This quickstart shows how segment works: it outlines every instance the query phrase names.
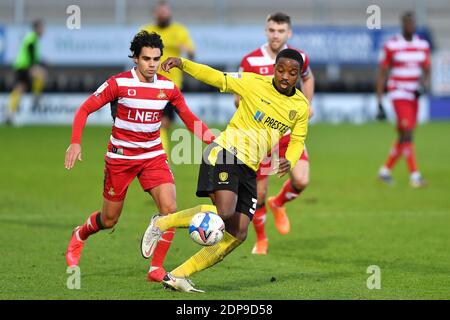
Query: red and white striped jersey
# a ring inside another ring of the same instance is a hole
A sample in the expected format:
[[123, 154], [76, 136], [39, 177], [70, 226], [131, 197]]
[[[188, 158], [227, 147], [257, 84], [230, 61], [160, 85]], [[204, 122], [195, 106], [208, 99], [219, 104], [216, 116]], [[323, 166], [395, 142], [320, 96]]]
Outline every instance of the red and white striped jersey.
[[414, 93], [419, 87], [419, 82], [424, 68], [430, 67], [430, 47], [428, 42], [417, 35], [414, 35], [411, 41], [404, 40], [403, 35], [399, 34], [389, 39], [385, 44], [381, 52], [379, 64], [383, 68], [390, 68], [390, 73], [387, 85], [389, 95], [391, 99], [401, 99], [412, 100], [416, 99]]
[[[193, 132], [206, 143], [210, 143], [215, 137], [208, 137], [212, 133], [204, 134], [210, 129], [196, 117], [188, 108], [180, 91], [173, 82], [160, 75], [155, 75], [152, 83], [141, 82], [137, 76], [135, 68], [129, 71], [121, 73], [111, 77], [96, 90], [83, 104], [76, 113], [73, 125], [72, 143], [80, 143], [83, 129], [89, 114], [109, 103], [115, 104], [117, 108], [106, 155], [110, 158], [117, 159], [147, 159], [156, 157], [165, 153], [160, 138], [160, 129], [163, 110], [169, 102], [175, 107], [178, 114], [191, 132]], [[201, 125], [194, 131], [195, 122]]]
[[[264, 45], [252, 52], [247, 55], [242, 59], [239, 70], [241, 72], [251, 72], [256, 73], [261, 75], [272, 76], [274, 75], [274, 67], [275, 59], [272, 59], [266, 49], [267, 44]], [[286, 44], [283, 49], [289, 48], [297, 50], [302, 56], [304, 62], [303, 67], [301, 71], [301, 78], [304, 79], [310, 74], [309, 58], [306, 53], [300, 50], [291, 47]]]

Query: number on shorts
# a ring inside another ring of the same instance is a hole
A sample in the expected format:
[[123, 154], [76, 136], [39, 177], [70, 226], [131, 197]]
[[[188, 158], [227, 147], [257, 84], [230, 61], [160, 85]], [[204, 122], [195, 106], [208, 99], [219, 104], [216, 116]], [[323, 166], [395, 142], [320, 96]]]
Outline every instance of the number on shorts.
[[251, 209], [249, 211], [253, 216], [255, 213], [256, 208], [257, 204], [257, 199], [253, 198], [252, 199], [253, 204]]

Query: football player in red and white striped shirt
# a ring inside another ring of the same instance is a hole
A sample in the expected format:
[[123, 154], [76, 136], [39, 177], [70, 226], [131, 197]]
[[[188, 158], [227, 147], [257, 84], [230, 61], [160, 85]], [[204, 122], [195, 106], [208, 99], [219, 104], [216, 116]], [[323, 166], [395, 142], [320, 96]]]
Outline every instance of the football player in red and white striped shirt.
[[386, 76], [389, 70], [390, 72], [387, 84], [388, 95], [391, 100], [397, 116], [397, 123], [398, 139], [394, 144], [385, 163], [380, 169], [378, 174], [380, 179], [388, 184], [392, 183], [391, 171], [398, 159], [403, 155], [406, 159], [410, 175], [410, 185], [416, 188], [425, 186], [425, 182], [420, 173], [416, 164], [413, 140], [413, 132], [415, 128], [417, 119], [419, 97], [422, 91], [429, 87], [430, 69], [430, 47], [428, 42], [415, 34], [415, 21], [413, 13], [407, 12], [402, 17], [402, 33], [393, 37], [386, 42], [382, 50], [377, 79], [377, 97], [379, 110], [377, 118], [381, 120], [386, 118], [382, 104], [382, 100]]
[[[156, 73], [163, 53], [163, 42], [158, 34], [141, 31], [134, 37], [130, 48], [136, 67], [130, 70], [111, 77], [86, 100], [77, 111], [74, 119], [71, 143], [66, 153], [65, 167], [70, 170], [77, 160], [81, 160], [81, 136], [88, 116], [108, 103], [115, 107], [114, 121], [105, 159], [103, 202], [103, 210], [93, 212], [84, 224], [74, 229], [66, 254], [66, 260], [69, 267], [78, 265], [84, 242], [88, 237], [102, 229], [108, 229], [115, 226], [120, 216], [129, 184], [137, 177], [144, 191], [150, 194], [162, 215], [170, 214], [176, 211], [176, 197], [174, 181], [160, 137], [161, 116], [164, 108], [168, 102], [174, 105], [179, 115], [190, 131], [194, 133], [206, 143], [210, 143], [214, 138], [208, 127], [189, 110], [181, 93], [173, 82]], [[174, 230], [169, 230], [157, 244], [148, 275], [149, 281], [161, 281], [165, 274], [163, 262], [174, 235]], [[193, 126], [199, 126], [195, 131]]]
[[[287, 45], [288, 39], [292, 36], [291, 21], [290, 17], [286, 14], [278, 12], [268, 16], [266, 20], [266, 31], [267, 43], [245, 56], [240, 65], [240, 72], [251, 72], [263, 75], [273, 76], [276, 55], [283, 49], [290, 48], [299, 51], [302, 56], [304, 63], [301, 71], [302, 91], [310, 103], [314, 93], [314, 78], [309, 63], [309, 58], [305, 52], [291, 47]], [[275, 224], [278, 230], [282, 234], [287, 234], [290, 230], [290, 224], [285, 209], [284, 204], [298, 197], [306, 188], [309, 183], [309, 161], [307, 151], [305, 149], [291, 174], [291, 177], [284, 184], [276, 197], [269, 197], [268, 204], [275, 217]], [[267, 254], [268, 241], [265, 229], [266, 212], [267, 211], [265, 203], [268, 186], [268, 175], [271, 171], [272, 158], [268, 157], [261, 164], [257, 174], [257, 209], [253, 218], [253, 222], [257, 237], [256, 242], [252, 250], [252, 254]], [[279, 143], [271, 152], [278, 152], [279, 157], [284, 157], [290, 140], [290, 130], [286, 135], [280, 139]], [[236, 96], [234, 101], [237, 108], [239, 105], [240, 97]], [[312, 108], [310, 107], [310, 118], [312, 115]]]

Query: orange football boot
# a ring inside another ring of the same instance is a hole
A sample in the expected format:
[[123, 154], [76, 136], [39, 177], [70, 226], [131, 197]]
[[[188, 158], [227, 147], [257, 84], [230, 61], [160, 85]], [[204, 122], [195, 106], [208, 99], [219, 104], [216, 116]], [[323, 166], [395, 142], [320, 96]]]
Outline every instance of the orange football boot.
[[290, 232], [290, 223], [284, 206], [277, 206], [275, 203], [275, 197], [269, 197], [268, 200], [268, 204], [274, 216], [275, 220], [275, 225], [280, 234], [284, 235]]
[[84, 241], [83, 241], [77, 237], [77, 232], [81, 227], [79, 226], [77, 227], [76, 227], [72, 234], [71, 241], [70, 239], [69, 245], [66, 252], [66, 261], [68, 266], [70, 267], [77, 266], [79, 262], [82, 250], [84, 245]]
[[266, 237], [265, 239], [259, 240], [257, 240], [252, 250], [252, 254], [261, 255], [266, 255], [267, 253], [268, 244], [268, 240]]

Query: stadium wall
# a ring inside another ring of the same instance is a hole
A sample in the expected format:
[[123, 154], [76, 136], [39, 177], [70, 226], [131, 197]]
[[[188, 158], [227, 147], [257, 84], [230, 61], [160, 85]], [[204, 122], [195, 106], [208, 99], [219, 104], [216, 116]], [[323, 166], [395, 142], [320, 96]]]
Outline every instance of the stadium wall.
[[[362, 124], [372, 121], [375, 117], [377, 108], [375, 95], [371, 94], [315, 94], [313, 105], [315, 112], [314, 116], [311, 120], [311, 124], [322, 122], [337, 124], [344, 123]], [[57, 94], [44, 94], [41, 99], [40, 111], [32, 112], [32, 95], [25, 95], [15, 119], [15, 125], [41, 124], [62, 125], [71, 124], [76, 110], [87, 97], [87, 94], [69, 94], [59, 93]], [[228, 94], [209, 93], [211, 94], [185, 94], [186, 101], [193, 112], [200, 118], [208, 123], [224, 125], [229, 121], [235, 111], [233, 96]], [[111, 125], [112, 120], [108, 104], [90, 116], [87, 124], [106, 125]], [[430, 120], [430, 108], [428, 96], [423, 96], [420, 101], [419, 122], [423, 123]], [[385, 98], [384, 103], [389, 120], [393, 121], [395, 116], [389, 99]], [[4, 111], [8, 96], [7, 94], [0, 94], [0, 108]], [[0, 112], [0, 123], [4, 116], [4, 112]]]
[[[48, 26], [41, 40], [41, 53], [44, 60], [51, 64], [72, 66], [81, 65], [124, 65], [128, 64], [129, 44], [133, 36], [140, 26], [101, 26], [85, 26], [78, 30], [72, 30], [59, 26]], [[399, 31], [398, 28], [388, 27], [378, 30], [372, 30], [362, 27], [293, 27], [294, 34], [289, 43], [295, 47], [301, 48], [309, 54], [312, 64], [376, 64], [380, 46], [386, 38]], [[266, 42], [263, 28], [259, 26], [212, 26], [207, 27], [203, 26], [190, 26], [189, 30], [196, 45], [196, 58], [199, 62], [223, 65], [238, 65], [243, 56]], [[0, 27], [0, 64], [8, 65], [13, 63], [21, 41], [28, 30], [28, 27], [18, 26]], [[428, 31], [424, 28], [421, 33], [427, 37]]]

